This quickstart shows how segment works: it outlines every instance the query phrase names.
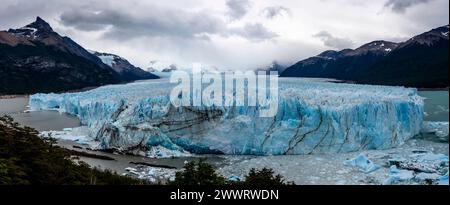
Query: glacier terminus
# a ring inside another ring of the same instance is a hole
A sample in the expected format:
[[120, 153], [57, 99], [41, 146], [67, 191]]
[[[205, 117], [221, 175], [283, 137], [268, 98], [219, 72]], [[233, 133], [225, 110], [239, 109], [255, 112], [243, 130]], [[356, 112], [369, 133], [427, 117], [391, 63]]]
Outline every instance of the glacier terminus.
[[260, 117], [258, 114], [259, 106], [216, 106], [208, 107], [202, 106], [174, 107], [170, 102], [170, 92], [175, 85], [164, 79], [137, 82], [121, 85], [110, 85], [79, 93], [47, 94], [37, 94], [30, 96], [29, 103], [31, 110], [55, 110], [77, 116], [88, 129], [87, 137], [98, 144], [98, 149], [113, 149], [126, 152], [139, 151], [147, 152], [157, 147], [167, 150], [198, 154], [257, 155], [303, 155], [321, 153], [343, 153], [356, 151], [385, 149], [397, 147], [420, 132], [423, 122], [424, 102], [415, 88], [347, 84], [343, 83], [331, 83], [324, 80], [293, 78], [280, 78], [279, 82], [278, 113], [273, 117]]

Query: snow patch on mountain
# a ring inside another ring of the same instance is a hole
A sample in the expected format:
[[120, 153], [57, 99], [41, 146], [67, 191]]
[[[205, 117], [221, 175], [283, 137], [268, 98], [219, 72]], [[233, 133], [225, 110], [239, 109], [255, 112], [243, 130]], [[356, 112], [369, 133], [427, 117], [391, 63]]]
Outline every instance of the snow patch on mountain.
[[98, 56], [102, 61], [102, 62], [106, 64], [111, 67], [113, 67], [114, 61], [114, 56], [110, 55], [100, 55]]

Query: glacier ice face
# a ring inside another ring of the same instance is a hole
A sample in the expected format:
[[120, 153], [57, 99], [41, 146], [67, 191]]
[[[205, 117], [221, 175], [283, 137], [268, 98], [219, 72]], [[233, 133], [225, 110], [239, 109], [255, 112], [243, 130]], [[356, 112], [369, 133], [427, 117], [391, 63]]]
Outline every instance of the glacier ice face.
[[174, 85], [163, 79], [137, 82], [124, 85], [111, 85], [80, 93], [50, 94], [38, 94], [30, 96], [30, 106], [32, 110], [56, 110], [78, 116], [83, 125], [89, 127], [89, 136], [99, 142], [101, 147], [107, 149], [134, 150], [138, 149], [147, 151], [156, 146], [161, 146], [171, 150], [186, 151], [199, 154], [210, 153], [266, 155], [302, 154], [347, 152], [370, 149], [386, 149], [400, 145], [420, 132], [423, 119], [423, 100], [414, 89], [395, 87], [341, 84], [317, 82], [310, 79], [286, 78], [279, 81], [279, 110], [274, 118], [260, 118], [258, 112], [259, 107], [173, 107], [170, 103], [169, 94]]
[[43, 138], [51, 138], [60, 140], [64, 140], [73, 141], [83, 145], [91, 145], [95, 150], [95, 144], [97, 144], [94, 140], [89, 137], [89, 129], [86, 127], [79, 127], [75, 128], [66, 128], [62, 131], [44, 131], [39, 134]]

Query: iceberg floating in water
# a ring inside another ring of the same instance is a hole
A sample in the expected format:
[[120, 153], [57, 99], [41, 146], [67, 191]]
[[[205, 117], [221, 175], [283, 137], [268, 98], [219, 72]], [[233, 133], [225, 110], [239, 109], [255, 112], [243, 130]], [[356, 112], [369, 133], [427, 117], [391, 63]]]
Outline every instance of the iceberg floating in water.
[[362, 172], [366, 173], [370, 173], [375, 171], [379, 169], [380, 167], [381, 166], [377, 165], [367, 158], [364, 154], [361, 154], [356, 157], [350, 160], [345, 161], [343, 165], [355, 167], [359, 169]]
[[329, 153], [347, 152], [371, 149], [384, 149], [396, 147], [420, 132], [423, 121], [423, 99], [417, 95], [416, 89], [397, 87], [342, 84], [338, 84], [301, 79], [280, 79], [279, 88], [278, 114], [271, 118], [261, 118], [258, 113], [259, 107], [203, 107], [174, 107], [170, 104], [169, 93], [176, 84], [170, 84], [166, 78], [161, 80], [144, 81], [122, 85], [111, 85], [80, 93], [50, 94], [38, 94], [30, 96], [30, 106], [32, 110], [56, 110], [78, 116], [83, 124], [89, 128], [89, 137], [98, 142], [103, 149], [138, 150], [147, 151], [156, 146], [161, 146], [171, 150], [202, 154], [207, 153], [270, 155]]

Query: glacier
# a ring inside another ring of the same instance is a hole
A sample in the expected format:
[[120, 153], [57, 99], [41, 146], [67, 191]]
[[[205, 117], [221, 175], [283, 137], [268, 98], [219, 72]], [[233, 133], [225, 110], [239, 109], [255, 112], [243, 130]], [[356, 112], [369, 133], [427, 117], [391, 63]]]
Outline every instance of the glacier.
[[89, 138], [98, 143], [100, 149], [115, 149], [123, 151], [148, 151], [155, 147], [163, 147], [170, 150], [200, 154], [257, 155], [298, 155], [322, 153], [341, 153], [372, 149], [386, 149], [398, 146], [419, 133], [423, 122], [424, 101], [413, 88], [347, 84], [295, 78], [280, 78], [279, 86], [278, 114], [271, 118], [263, 118], [258, 115], [259, 107], [232, 106], [228, 107], [172, 107], [169, 96], [171, 89], [177, 85], [169, 83], [168, 79], [142, 81], [121, 85], [110, 85], [79, 93], [47, 94], [36, 94], [29, 97], [30, 110], [55, 110], [77, 116], [81, 122], [89, 131]]

